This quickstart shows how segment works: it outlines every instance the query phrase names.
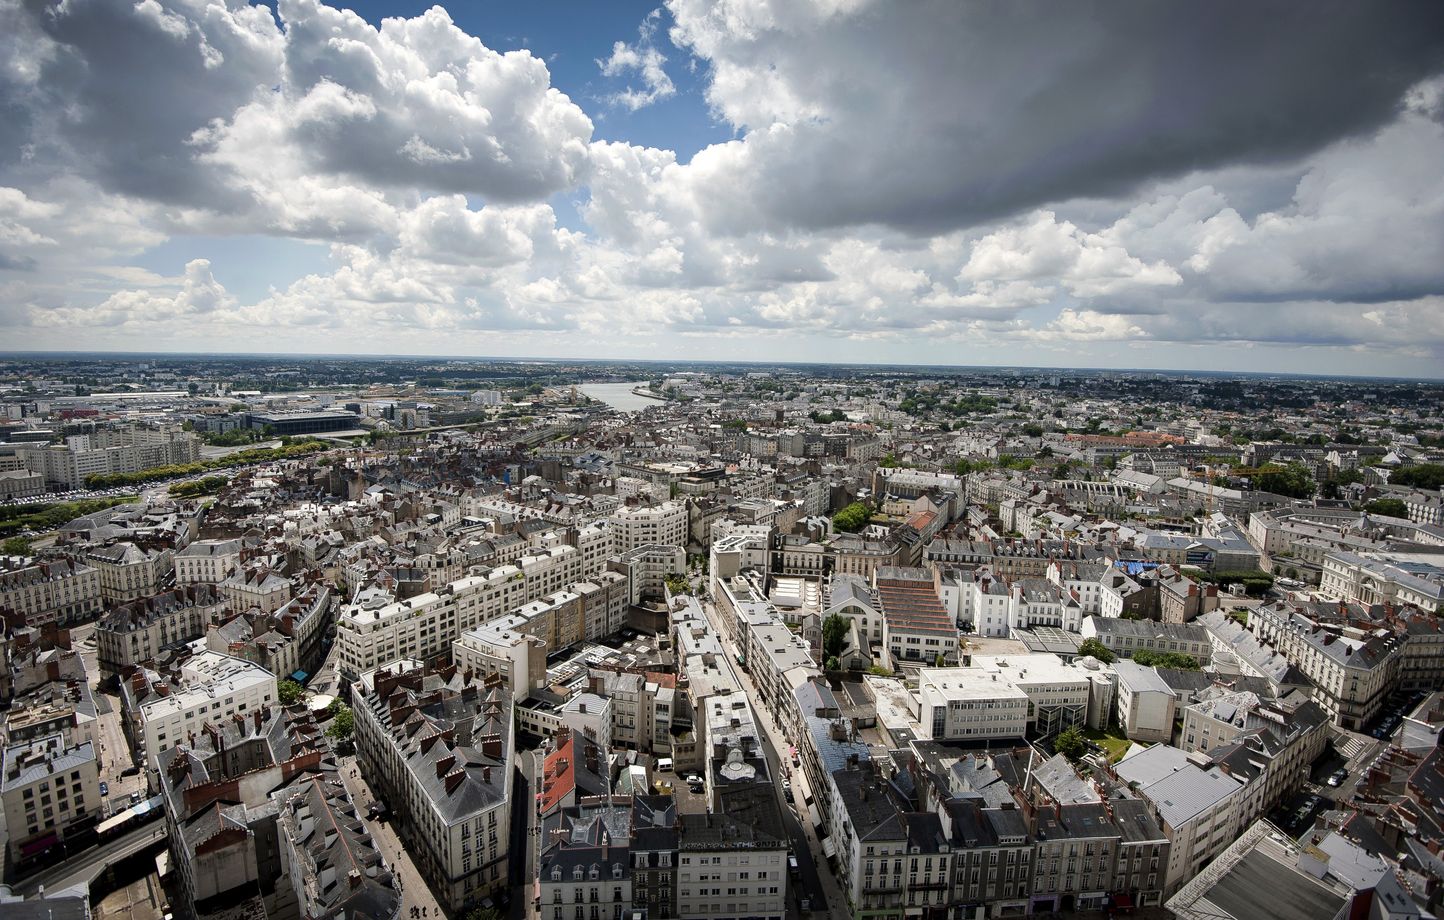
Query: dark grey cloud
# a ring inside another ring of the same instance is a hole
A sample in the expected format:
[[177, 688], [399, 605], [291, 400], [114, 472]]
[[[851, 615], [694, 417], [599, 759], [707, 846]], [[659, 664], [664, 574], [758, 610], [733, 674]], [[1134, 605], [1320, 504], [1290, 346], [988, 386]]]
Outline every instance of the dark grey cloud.
[[[715, 79], [708, 97], [724, 117], [747, 129], [748, 156], [736, 158], [724, 195], [759, 208], [776, 224], [827, 227], [880, 223], [924, 233], [979, 223], [1045, 203], [1086, 196], [1118, 196], [1161, 177], [1241, 163], [1264, 163], [1296, 158], [1337, 139], [1374, 128], [1396, 115], [1405, 89], [1444, 68], [1444, 4], [1431, 0], [1388, 2], [1229, 2], [961, 3], [954, 1], [869, 4], [853, 15], [819, 14], [811, 20], [779, 3], [763, 14], [698, 0], [674, 0], [675, 38], [711, 64]], [[722, 222], [748, 219], [740, 206], [717, 201]]]
[[31, 43], [29, 48], [8, 48], [7, 53], [31, 55], [38, 67], [19, 75], [12, 68], [0, 86], [0, 107], [19, 114], [4, 138], [7, 157], [23, 150], [25, 158], [92, 178], [109, 190], [154, 201], [227, 206], [225, 187], [195, 161], [189, 138], [213, 119], [226, 117], [253, 95], [257, 87], [274, 80], [279, 48], [274, 24], [264, 7], [230, 12], [221, 4], [175, 2], [165, 8], [153, 0], [127, 4], [110, 0], [72, 0], [64, 4], [25, 0], [5, 15], [14, 41]]

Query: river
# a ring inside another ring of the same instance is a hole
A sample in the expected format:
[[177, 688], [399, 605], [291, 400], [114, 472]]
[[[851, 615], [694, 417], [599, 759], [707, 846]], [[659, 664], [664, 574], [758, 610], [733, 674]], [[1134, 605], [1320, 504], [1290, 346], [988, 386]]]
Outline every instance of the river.
[[581, 392], [590, 397], [601, 401], [620, 411], [629, 412], [642, 410], [652, 406], [661, 405], [661, 401], [637, 395], [631, 392], [634, 387], [646, 385], [645, 380], [635, 382], [583, 384], [578, 387]]

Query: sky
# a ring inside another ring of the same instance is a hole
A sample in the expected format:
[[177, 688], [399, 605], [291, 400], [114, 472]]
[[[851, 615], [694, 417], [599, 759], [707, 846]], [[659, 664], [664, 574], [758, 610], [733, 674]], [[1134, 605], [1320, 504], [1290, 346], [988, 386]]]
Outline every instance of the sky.
[[666, 2], [368, 2], [336, 7], [314, 0], [0, 0], [0, 349], [411, 354], [1161, 368], [1444, 377], [1444, 5], [1436, 0], [1004, 3], [943, 0], [673, 0]]

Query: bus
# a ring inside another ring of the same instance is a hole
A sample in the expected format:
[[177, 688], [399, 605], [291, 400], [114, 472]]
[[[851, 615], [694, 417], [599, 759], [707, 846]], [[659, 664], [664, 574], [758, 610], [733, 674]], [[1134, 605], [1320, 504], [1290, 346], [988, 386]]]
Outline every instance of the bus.
[[114, 814], [97, 825], [95, 829], [99, 844], [120, 837], [137, 827], [159, 818], [163, 815], [162, 798], [158, 795]]

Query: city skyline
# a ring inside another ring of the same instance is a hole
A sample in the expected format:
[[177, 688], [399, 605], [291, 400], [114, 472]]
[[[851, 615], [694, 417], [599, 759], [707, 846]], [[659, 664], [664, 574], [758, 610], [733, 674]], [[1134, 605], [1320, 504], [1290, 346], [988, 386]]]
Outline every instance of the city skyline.
[[47, 8], [0, 1], [0, 103], [10, 115], [0, 126], [0, 332], [11, 349], [259, 353], [786, 361], [891, 365], [1069, 367], [1435, 377], [1444, 352], [1444, 12], [1434, 3], [1339, 4], [1327, 12], [1279, 3], [1210, 10], [1143, 4], [997, 9], [958, 5], [672, 3], [496, 6], [361, 2], [351, 12], [311, 0], [255, 5], [176, 0], [121, 6], [92, 0]]

